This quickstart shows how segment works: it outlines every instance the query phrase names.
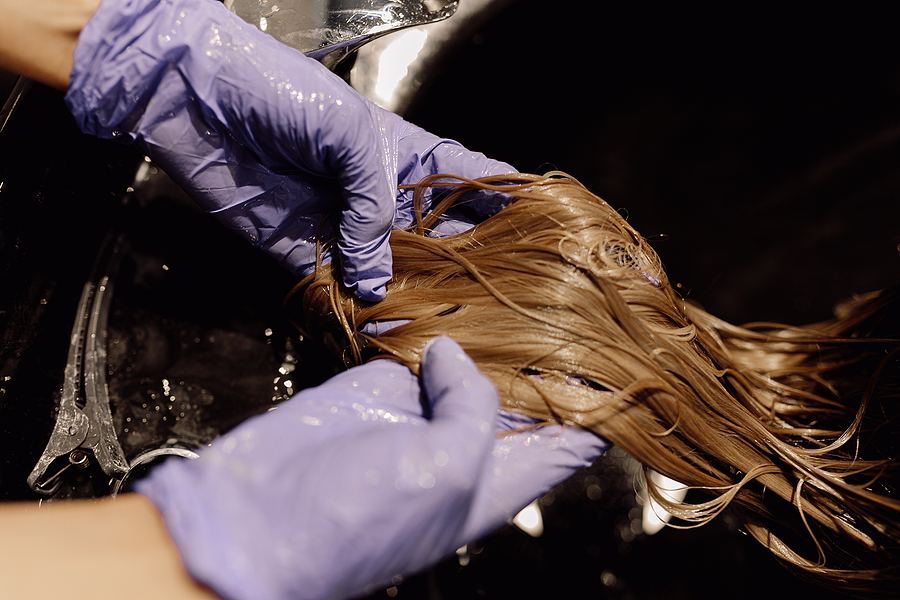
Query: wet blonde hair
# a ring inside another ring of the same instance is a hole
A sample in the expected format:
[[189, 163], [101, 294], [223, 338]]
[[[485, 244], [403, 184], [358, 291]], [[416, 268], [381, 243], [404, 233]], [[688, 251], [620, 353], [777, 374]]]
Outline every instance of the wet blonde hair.
[[[712, 497], [698, 504], [674, 503], [650, 485], [650, 493], [664, 508], [690, 525], [706, 523], [730, 505], [747, 531], [783, 561], [818, 581], [867, 595], [896, 587], [900, 504], [892, 484], [898, 468], [896, 437], [898, 340], [867, 338], [874, 324], [888, 314], [894, 295], [874, 294], [843, 305], [836, 320], [805, 327], [760, 323], [738, 327], [718, 319], [675, 294], [654, 250], [614, 209], [570, 177], [522, 175], [473, 181], [432, 177], [416, 188], [417, 205], [436, 190], [439, 203], [409, 231], [393, 231], [394, 276], [382, 303], [362, 303], [340, 286], [336, 265], [323, 266], [300, 284], [307, 328], [342, 339], [346, 357], [355, 364], [377, 356], [397, 360], [416, 372], [424, 345], [435, 335], [448, 335], [459, 343], [497, 387], [503, 408], [546, 421], [589, 429], [618, 445], [644, 465]], [[503, 192], [514, 198], [507, 208], [466, 232], [448, 237], [427, 237], [439, 214], [471, 193]], [[358, 333], [365, 323], [410, 320], [376, 337]]]

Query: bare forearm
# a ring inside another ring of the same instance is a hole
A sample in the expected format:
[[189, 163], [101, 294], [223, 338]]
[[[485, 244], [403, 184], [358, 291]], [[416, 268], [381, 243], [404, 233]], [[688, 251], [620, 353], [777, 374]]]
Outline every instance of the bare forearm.
[[0, 597], [26, 600], [50, 598], [62, 589], [70, 600], [100, 600], [126, 597], [136, 599], [214, 600], [217, 596], [191, 579], [182, 565], [179, 554], [153, 504], [143, 496], [128, 493], [115, 500], [58, 502], [40, 507], [35, 504], [0, 504]]
[[73, 62], [72, 55], [80, 32], [100, 4], [100, 0], [0, 0], [0, 68], [17, 73], [59, 89], [66, 89]]

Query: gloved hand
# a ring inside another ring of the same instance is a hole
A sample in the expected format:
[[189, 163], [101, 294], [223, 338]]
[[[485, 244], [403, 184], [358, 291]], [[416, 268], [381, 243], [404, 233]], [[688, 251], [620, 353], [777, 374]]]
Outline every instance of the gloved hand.
[[[324, 67], [239, 19], [214, 0], [105, 0], [79, 36], [66, 101], [83, 132], [135, 142], [208, 212], [296, 273], [307, 273], [315, 263], [317, 238], [328, 242], [338, 237], [345, 284], [364, 300], [380, 300], [392, 270], [388, 234], [394, 218], [404, 227], [411, 221], [410, 191], [398, 196], [397, 184], [416, 183], [426, 174], [449, 173], [470, 178], [515, 172], [510, 166], [466, 150], [456, 143], [434, 136], [373, 105]], [[503, 196], [486, 195], [472, 205], [482, 214], [492, 214], [502, 207]]]
[[375, 591], [432, 565], [461, 546], [505, 524], [524, 506], [603, 452], [608, 443], [587, 432], [550, 426], [497, 439], [497, 431], [516, 425], [516, 418], [504, 413], [498, 420], [496, 390], [457, 345], [447, 338], [435, 338], [422, 354], [421, 381], [394, 361], [378, 360], [342, 373], [317, 388], [305, 390], [268, 413], [249, 420], [202, 451], [198, 461], [171, 459], [156, 469], [137, 488], [158, 507], [191, 575], [226, 598], [285, 600], [344, 598]]

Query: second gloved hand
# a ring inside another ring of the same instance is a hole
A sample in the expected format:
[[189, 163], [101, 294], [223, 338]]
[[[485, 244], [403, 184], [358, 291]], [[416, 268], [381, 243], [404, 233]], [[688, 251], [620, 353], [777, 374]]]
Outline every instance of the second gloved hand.
[[509, 414], [497, 416], [497, 392], [456, 343], [446, 338], [435, 338], [423, 354], [420, 379], [394, 361], [377, 360], [339, 375], [317, 388], [305, 390], [271, 412], [249, 420], [201, 452], [198, 461], [171, 459], [139, 484], [138, 491], [148, 495], [161, 512], [192, 576], [230, 600], [256, 599], [291, 600], [351, 597], [379, 590], [432, 565], [462, 546], [506, 524], [524, 506], [603, 452], [609, 445], [589, 432], [551, 427], [496, 438], [496, 433], [516, 424]]
[[[226, 225], [297, 273], [309, 272], [316, 261], [316, 240], [338, 241], [345, 284], [364, 300], [381, 300], [392, 270], [388, 235], [397, 210], [404, 225], [410, 221], [408, 197], [397, 205], [398, 185], [418, 182], [425, 174], [448, 173], [470, 178], [515, 172], [511, 167], [460, 147], [457, 143], [434, 136], [373, 105], [324, 67], [239, 19], [214, 0], [104, 0], [79, 37], [66, 101], [83, 132], [135, 142], [202, 206]], [[501, 208], [503, 199], [495, 194], [474, 205], [481, 214], [491, 214]]]

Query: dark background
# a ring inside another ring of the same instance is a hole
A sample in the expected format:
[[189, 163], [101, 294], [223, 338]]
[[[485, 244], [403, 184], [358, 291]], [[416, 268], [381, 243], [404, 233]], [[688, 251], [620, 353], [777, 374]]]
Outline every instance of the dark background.
[[753, 5], [731, 5], [708, 11], [576, 1], [550, 7], [546, 2], [519, 0], [464, 44], [406, 114], [412, 122], [530, 172], [556, 168], [570, 173], [617, 208], [624, 208], [632, 224], [647, 237], [667, 236], [655, 245], [674, 281], [715, 314], [732, 321], [767, 319], [803, 323], [828, 317], [834, 303], [853, 294], [896, 284], [900, 266], [900, 204], [896, 201], [900, 180], [900, 61], [887, 15], [854, 10], [764, 11]]

